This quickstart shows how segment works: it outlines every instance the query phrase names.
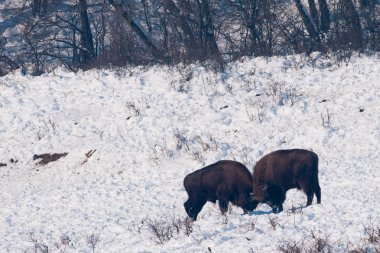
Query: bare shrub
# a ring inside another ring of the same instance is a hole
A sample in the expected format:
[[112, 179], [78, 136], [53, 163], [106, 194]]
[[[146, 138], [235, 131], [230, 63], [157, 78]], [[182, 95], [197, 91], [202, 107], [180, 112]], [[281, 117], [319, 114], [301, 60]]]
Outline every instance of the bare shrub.
[[154, 163], [157, 167], [159, 164], [159, 158], [158, 153], [155, 147], [155, 146], [151, 147], [150, 146], [150, 150], [151, 152], [149, 154], [149, 160], [153, 162], [153, 165]]
[[280, 252], [285, 253], [302, 253], [303, 251], [303, 247], [301, 242], [287, 241], [288, 242], [283, 242], [278, 248]]
[[322, 126], [326, 128], [331, 128], [332, 126], [331, 119], [331, 115], [328, 109], [327, 108], [325, 113], [320, 112], [322, 113], [321, 114]]
[[278, 219], [278, 217], [276, 216], [272, 216], [268, 215], [269, 223], [274, 231], [275, 229], [276, 231], [277, 226], [280, 226], [278, 225], [282, 226], [279, 224]]
[[286, 83], [284, 82], [274, 82], [270, 83], [268, 88], [267, 95], [272, 98], [273, 102], [274, 102], [281, 106], [285, 105], [289, 100], [292, 107], [295, 104], [297, 96], [297, 92], [294, 86], [293, 85], [289, 85], [289, 87], [286, 87]]
[[151, 160], [155, 165], [159, 165], [159, 161], [161, 157], [167, 158], [171, 158], [173, 156], [173, 152], [171, 151], [167, 145], [166, 140], [164, 140], [163, 143], [159, 144], [152, 144], [148, 142], [149, 144], [149, 160]]
[[70, 236], [66, 234], [62, 234], [59, 239], [59, 241], [55, 242], [54, 245], [60, 253], [65, 253], [68, 247], [69, 248], [74, 248], [74, 243], [70, 237]]
[[146, 220], [146, 222], [148, 229], [152, 236], [151, 235], [151, 240], [157, 244], [162, 245], [166, 242], [170, 240], [174, 235], [175, 228], [172, 223], [168, 223], [164, 221], [160, 220], [154, 220], [150, 218]]
[[364, 227], [364, 233], [366, 237], [366, 239], [369, 243], [374, 244], [379, 246], [379, 250], [380, 248], [380, 227], [375, 227], [371, 222], [370, 224]]
[[49, 118], [48, 123], [52, 130], [53, 130], [53, 134], [55, 135], [56, 133], [56, 129], [57, 127], [55, 122], [51, 120], [53, 119]]
[[93, 234], [86, 236], [86, 242], [91, 248], [93, 253], [95, 253], [95, 249], [100, 240], [100, 235], [98, 234], [91, 233]]
[[283, 96], [286, 101], [290, 101], [291, 106], [293, 106], [295, 104], [297, 96], [298, 96], [296, 92], [296, 89], [292, 86], [287, 88], [286, 88], [284, 93]]
[[249, 121], [253, 122], [256, 118], [259, 123], [263, 123], [265, 115], [265, 110], [264, 112], [265, 106], [265, 102], [259, 99], [260, 100], [256, 100], [252, 98], [247, 100], [245, 105], [246, 111]]
[[279, 105], [282, 105], [282, 98], [281, 94], [283, 93], [283, 88], [285, 84], [284, 82], [280, 82], [274, 81], [276, 82], [271, 82], [268, 86], [268, 88], [267, 95], [272, 98], [273, 102], [279, 103]]
[[171, 239], [176, 237], [182, 233], [188, 236], [193, 232], [193, 222], [190, 218], [186, 217], [183, 219], [175, 215], [166, 217], [153, 219], [148, 217], [143, 219], [137, 223], [133, 223], [130, 229], [132, 232], [136, 230], [140, 235], [142, 229], [146, 229], [150, 235], [150, 239], [154, 242], [159, 245], [163, 245], [163, 244]]
[[199, 135], [195, 137], [195, 138], [201, 146], [203, 151], [205, 152], [210, 150], [211, 149], [209, 144], [202, 140], [202, 136], [201, 138]]
[[233, 87], [231, 83], [226, 82], [225, 85], [225, 89], [228, 93], [233, 94]]
[[292, 204], [292, 208], [285, 213], [289, 216], [293, 215], [293, 222], [295, 228], [296, 226], [295, 221], [297, 213], [298, 214], [303, 215], [303, 209], [301, 208], [299, 209], [295, 208]]
[[333, 251], [333, 247], [327, 237], [323, 237], [319, 234], [316, 234], [313, 230], [311, 233], [312, 240], [313, 238], [313, 243], [311, 247], [306, 251], [309, 253], [332, 253]]
[[241, 88], [245, 90], [248, 93], [252, 91], [256, 88], [256, 80], [254, 79], [256, 74], [256, 67], [254, 66], [247, 72], [249, 73], [240, 76], [241, 80]]
[[184, 133], [182, 133], [177, 129], [174, 135], [176, 142], [176, 150], [179, 150], [177, 151], [183, 150], [187, 153], [195, 160], [202, 164], [205, 162], [204, 153], [213, 150], [211, 151], [215, 151], [218, 149], [218, 145], [216, 140], [210, 133], [206, 138], [199, 135], [198, 135], [191, 137], [186, 136]]
[[250, 122], [253, 122], [255, 118], [255, 114], [250, 111], [248, 105], [245, 105], [247, 115]]
[[[233, 155], [234, 160], [240, 161], [244, 164], [248, 166], [254, 164], [254, 160], [253, 160], [251, 155], [252, 155], [254, 151], [252, 148], [244, 146], [243, 148], [239, 150], [236, 148], [234, 146], [234, 149], [236, 149], [236, 153], [234, 154], [231, 150], [231, 155]], [[238, 159], [235, 158], [237, 157]]]
[[180, 217], [174, 216], [173, 217], [171, 221], [171, 225], [172, 225], [174, 229], [178, 236], [180, 233], [180, 232], [182, 229], [184, 222], [184, 221], [179, 218]]
[[188, 151], [190, 150], [189, 143], [189, 141], [185, 135], [179, 132], [178, 128], [176, 132], [174, 135], [176, 139], [177, 143], [176, 146], [177, 150], [182, 150], [180, 149], [184, 148]]
[[134, 221], [129, 225], [131, 226], [128, 226], [128, 230], [133, 233], [136, 232], [139, 234], [141, 234], [143, 227], [144, 229], [145, 223], [148, 219], [147, 217], [139, 221], [138, 222]]
[[242, 227], [244, 230], [244, 232], [252, 231], [256, 229], [257, 218], [251, 218], [247, 221], [249, 222], [244, 223], [242, 226]]
[[49, 250], [48, 246], [44, 243], [39, 241], [36, 236], [33, 232], [30, 232], [28, 235], [30, 242], [34, 243], [33, 244], [33, 247], [34, 253], [48, 253], [49, 251]]
[[46, 133], [41, 131], [40, 129], [37, 133], [37, 140], [39, 140], [39, 141], [43, 139], [46, 135]]
[[172, 80], [169, 85], [173, 90], [182, 93], [189, 93], [190, 89], [190, 82], [193, 78], [193, 76], [194, 74], [192, 69], [181, 67], [179, 67], [171, 70], [173, 70], [173, 75], [175, 74], [179, 74], [180, 76], [181, 77], [176, 80]]
[[222, 222], [224, 225], [228, 224], [228, 222], [229, 220], [227, 215], [226, 214], [222, 214]]
[[193, 231], [193, 220], [188, 217], [187, 216], [184, 220], [183, 224], [184, 230], [184, 232], [186, 236], [190, 236], [190, 235]]
[[192, 155], [193, 159], [197, 161], [202, 164], [206, 163], [205, 162], [205, 159], [203, 155], [202, 151], [198, 150], [194, 150], [193, 152], [192, 150]]
[[172, 89], [178, 92], [183, 93], [188, 93], [190, 89], [190, 87], [188, 83], [186, 81], [185, 83], [176, 81], [171, 81], [169, 85]]
[[[126, 102], [126, 107], [133, 115], [134, 116], [138, 116], [140, 115], [140, 111], [133, 102]], [[130, 115], [129, 118], [131, 117]]]
[[209, 133], [208, 135], [208, 139], [210, 143], [209, 144], [211, 150], [213, 151], [217, 151], [219, 147], [217, 142], [216, 138]]
[[[311, 241], [286, 241], [280, 244], [278, 248], [280, 252], [289, 253], [331, 253], [337, 251], [337, 249], [345, 249], [345, 252], [356, 253], [380, 253], [380, 226], [375, 226], [371, 223], [364, 227], [364, 234], [365, 236], [364, 241], [360, 242], [353, 243], [349, 241], [345, 242], [344, 243], [342, 239], [335, 242], [331, 242], [328, 236], [319, 234], [311, 230]], [[307, 243], [307, 247], [303, 246]]]

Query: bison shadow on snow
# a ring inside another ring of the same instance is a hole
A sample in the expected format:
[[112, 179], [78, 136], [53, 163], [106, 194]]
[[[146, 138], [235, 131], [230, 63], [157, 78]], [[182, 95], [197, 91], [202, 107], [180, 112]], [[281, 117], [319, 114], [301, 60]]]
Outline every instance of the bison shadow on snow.
[[283, 204], [285, 200], [287, 191], [294, 188], [301, 189], [306, 194], [307, 198], [306, 206], [311, 205], [315, 194], [317, 198], [317, 203], [321, 203], [321, 191], [318, 178], [318, 157], [314, 152], [301, 149], [292, 149], [290, 150], [279, 150], [268, 154], [261, 158], [256, 164], [253, 171], [253, 188], [252, 197], [254, 202], [265, 203], [269, 205], [275, 213], [283, 211]]
[[196, 220], [199, 213], [207, 201], [215, 203], [217, 199], [222, 214], [225, 214], [228, 209], [229, 202], [242, 208], [244, 212], [253, 211], [259, 202], [253, 201], [251, 197], [252, 189], [252, 176], [248, 169], [241, 163], [233, 161], [224, 160], [215, 163], [198, 170], [187, 175], [184, 180], [184, 186], [188, 195], [188, 200], [183, 204], [188, 215], [192, 220]]

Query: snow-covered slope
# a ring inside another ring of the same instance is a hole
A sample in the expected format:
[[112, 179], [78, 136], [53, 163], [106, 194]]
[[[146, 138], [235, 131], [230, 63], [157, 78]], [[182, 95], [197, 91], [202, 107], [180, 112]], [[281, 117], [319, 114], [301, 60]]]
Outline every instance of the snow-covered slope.
[[[316, 54], [310, 58], [299, 56], [246, 59], [229, 65], [225, 71], [217, 74], [198, 66], [135, 68], [112, 70], [96, 70], [75, 74], [60, 70], [38, 77], [23, 76], [19, 72], [0, 78], [0, 162], [7, 165], [0, 168], [0, 252], [34, 252], [37, 247], [42, 253], [45, 244], [52, 252], [104, 252], [276, 252], [280, 244], [288, 240], [308, 240], [312, 232], [327, 237], [332, 241], [348, 240], [356, 244], [364, 239], [364, 225], [379, 223], [380, 161], [380, 55], [354, 57], [347, 63], [336, 64], [333, 59]], [[187, 198], [182, 182], [186, 174], [221, 159], [233, 159], [243, 162], [251, 170], [256, 161], [275, 149], [296, 148], [311, 149], [320, 156], [319, 178], [322, 190], [322, 204], [303, 208], [307, 198], [302, 192], [294, 190], [288, 192], [283, 213], [273, 215], [267, 205], [261, 205], [249, 215], [242, 215], [242, 209], [233, 206], [227, 217], [222, 217], [216, 205], [207, 202], [193, 228], [191, 235], [186, 236], [186, 226], [176, 220], [186, 218], [183, 203]], [[32, 158], [36, 154], [66, 152], [67, 156], [43, 166]], [[154, 227], [169, 231], [168, 241], [158, 245], [158, 237], [151, 232]], [[336, 246], [334, 252], [345, 252], [348, 248]], [[182, 225], [177, 233], [172, 223]]]

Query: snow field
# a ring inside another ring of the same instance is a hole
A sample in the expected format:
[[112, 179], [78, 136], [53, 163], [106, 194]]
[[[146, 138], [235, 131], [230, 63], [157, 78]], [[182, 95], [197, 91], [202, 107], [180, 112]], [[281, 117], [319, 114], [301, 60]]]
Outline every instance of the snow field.
[[[94, 252], [206, 252], [210, 250], [214, 252], [277, 252], [279, 244], [288, 240], [302, 240], [310, 238], [311, 231], [327, 237], [332, 241], [345, 240], [360, 242], [364, 239], [364, 225], [379, 222], [379, 207], [380, 88], [379, 84], [380, 60], [378, 55], [354, 57], [347, 63], [336, 64], [333, 59], [315, 53], [310, 58], [299, 55], [283, 57], [245, 59], [229, 65], [223, 73], [214, 73], [200, 66], [174, 67], [153, 66], [113, 70], [94, 70], [76, 74], [60, 70], [38, 77], [24, 76], [18, 72], [0, 78], [0, 162], [8, 164], [0, 169], [0, 252], [34, 252], [34, 246], [30, 239], [30, 233], [53, 252], [63, 251], [54, 246], [64, 235], [71, 239], [72, 247], [67, 247], [66, 252], [93, 252], [87, 240], [91, 234], [100, 236]], [[319, 178], [322, 191], [322, 204], [303, 208], [307, 198], [302, 192], [294, 190], [288, 191], [283, 212], [274, 216], [267, 205], [261, 205], [249, 215], [242, 215], [242, 209], [233, 206], [227, 217], [222, 217], [216, 204], [207, 203], [193, 226], [193, 231], [188, 237], [182, 230], [162, 245], [157, 243], [147, 224], [148, 220], [166, 222], [186, 217], [183, 204], [187, 197], [182, 181], [188, 173], [221, 159], [235, 159], [243, 163], [251, 170], [257, 160], [267, 153], [282, 148], [300, 148], [311, 149], [319, 155]], [[37, 165], [32, 159], [34, 154], [69, 152], [67, 156], [45, 166]], [[346, 247], [336, 247], [333, 252], [346, 252]], [[86, 152], [97, 150], [86, 160]]]

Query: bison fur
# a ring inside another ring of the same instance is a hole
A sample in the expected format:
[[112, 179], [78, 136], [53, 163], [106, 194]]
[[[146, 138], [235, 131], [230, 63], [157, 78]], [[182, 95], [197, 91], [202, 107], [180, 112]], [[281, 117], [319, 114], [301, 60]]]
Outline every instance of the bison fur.
[[283, 211], [283, 204], [285, 200], [287, 190], [294, 188], [301, 189], [307, 195], [307, 206], [311, 205], [315, 194], [317, 199], [317, 203], [321, 203], [321, 191], [318, 178], [318, 156], [314, 152], [302, 149], [292, 149], [288, 150], [279, 150], [268, 154], [261, 158], [256, 164], [253, 171], [253, 191], [252, 196], [254, 201], [261, 203], [265, 203], [271, 206], [274, 212], [279, 212]]
[[222, 160], [191, 173], [186, 176], [184, 180], [184, 186], [188, 195], [188, 200], [184, 203], [184, 207], [188, 215], [192, 220], [196, 220], [199, 213], [207, 201], [215, 203], [217, 199], [222, 214], [225, 214], [228, 209], [228, 203], [230, 202], [237, 206], [241, 207], [245, 213], [249, 211], [253, 211], [257, 206], [257, 202], [252, 201], [251, 195], [252, 191], [252, 176], [248, 169], [243, 164], [234, 161]]

